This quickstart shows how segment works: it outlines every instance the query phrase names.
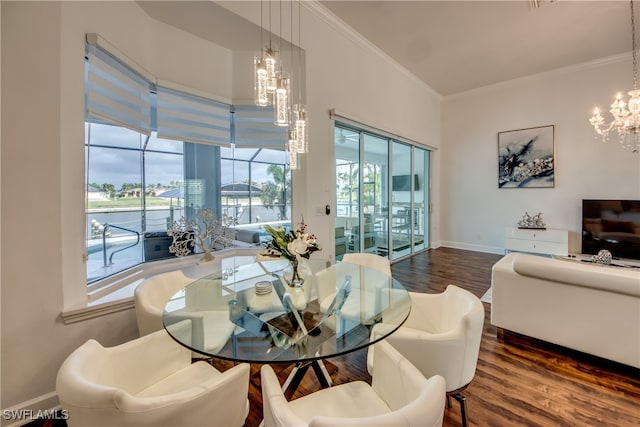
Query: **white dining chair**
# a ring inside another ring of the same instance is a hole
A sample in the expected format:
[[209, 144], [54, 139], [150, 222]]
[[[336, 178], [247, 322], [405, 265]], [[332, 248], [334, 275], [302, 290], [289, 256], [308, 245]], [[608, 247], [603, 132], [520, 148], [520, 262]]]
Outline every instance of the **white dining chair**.
[[249, 404], [247, 396], [250, 370], [248, 364], [239, 364], [221, 373], [205, 361], [191, 362], [191, 352], [174, 341], [165, 331], [161, 330], [120, 345], [106, 348], [91, 338], [70, 354], [59, 369], [56, 382], [56, 389], [62, 408], [70, 412], [67, 422], [70, 427], [113, 426], [164, 426], [169, 427], [242, 426], [248, 414]]
[[344, 262], [361, 265], [369, 268], [374, 269], [390, 276], [392, 275], [391, 268], [390, 260], [379, 255], [371, 253], [344, 253], [342, 260]]
[[[339, 292], [348, 283], [349, 291], [340, 311], [341, 318], [355, 321], [364, 324], [376, 323], [387, 302], [387, 295], [393, 284], [389, 260], [375, 254], [361, 253], [349, 253], [344, 256], [343, 260], [315, 274], [314, 278], [321, 313], [327, 313]], [[324, 324], [335, 330], [334, 324], [336, 319], [330, 319]]]
[[375, 427], [385, 427], [418, 426], [433, 427], [442, 425], [445, 401], [445, 383], [443, 377], [436, 375], [427, 379], [405, 358], [388, 344], [380, 341], [376, 346], [376, 358], [373, 369], [372, 385], [362, 381], [349, 382], [321, 390], [291, 401], [287, 401], [281, 389], [277, 376], [269, 365], [264, 365], [261, 369], [261, 374], [264, 420], [264, 427], [299, 427], [303, 426], [324, 427], [360, 426]]
[[163, 329], [163, 322], [162, 318], [165, 305], [174, 294], [194, 280], [188, 277], [180, 270], [176, 270], [170, 272], [162, 273], [143, 280], [136, 288], [134, 292], [135, 312], [140, 337], [141, 336]]
[[[485, 315], [484, 308], [479, 298], [465, 290], [450, 284], [444, 292], [439, 294], [409, 293], [411, 300], [411, 311], [405, 323], [396, 331], [385, 339], [389, 343], [408, 359], [425, 376], [442, 375], [446, 382], [447, 397], [454, 397], [460, 404], [463, 427], [467, 425], [466, 398], [462, 393], [472, 380], [476, 370]], [[370, 348], [367, 357], [367, 367], [370, 373], [375, 367], [376, 350]], [[390, 326], [381, 323], [372, 328], [372, 339], [375, 339]]]
[[[210, 279], [206, 278], [195, 280], [188, 277], [178, 270], [157, 275], [143, 281], [136, 289], [134, 293], [136, 314], [140, 336], [164, 328], [163, 316], [172, 323], [179, 322], [186, 319], [190, 320], [190, 338], [186, 339], [194, 350], [203, 350], [209, 354], [218, 352], [226, 343], [236, 326], [230, 321], [227, 299], [223, 298], [213, 298], [213, 296], [223, 294], [221, 279]], [[179, 309], [173, 310], [169, 313], [165, 313], [165, 309], [171, 297], [185, 287], [184, 298]], [[192, 352], [192, 358], [208, 358], [206, 354], [196, 351]], [[172, 325], [169, 332], [175, 334]]]

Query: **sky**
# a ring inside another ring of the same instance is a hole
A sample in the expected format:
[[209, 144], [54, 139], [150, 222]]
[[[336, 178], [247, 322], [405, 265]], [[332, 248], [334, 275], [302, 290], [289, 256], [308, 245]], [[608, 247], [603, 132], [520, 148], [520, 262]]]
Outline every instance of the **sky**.
[[[92, 146], [88, 160], [90, 175], [88, 181], [100, 185], [107, 183], [113, 184], [118, 191], [124, 183], [140, 183], [142, 163], [139, 149], [145, 142], [146, 136], [121, 127], [91, 124], [91, 130], [87, 129], [85, 134], [90, 141]], [[149, 140], [145, 156], [146, 176], [146, 184], [161, 184], [168, 187], [172, 181], [179, 182], [184, 180], [183, 173], [182, 142], [157, 138], [154, 132]], [[238, 166], [234, 172], [222, 174], [221, 181], [223, 185], [248, 179], [248, 167]], [[266, 166], [255, 164], [252, 173], [252, 181], [259, 183], [272, 181], [270, 175], [266, 173]], [[117, 150], [95, 146], [98, 145], [108, 145], [124, 148]], [[266, 152], [263, 159], [276, 161], [273, 155]], [[247, 158], [245, 151], [243, 154], [238, 158]], [[231, 153], [233, 150], [223, 150], [224, 153]], [[158, 153], [153, 150], [164, 151], [169, 153]]]

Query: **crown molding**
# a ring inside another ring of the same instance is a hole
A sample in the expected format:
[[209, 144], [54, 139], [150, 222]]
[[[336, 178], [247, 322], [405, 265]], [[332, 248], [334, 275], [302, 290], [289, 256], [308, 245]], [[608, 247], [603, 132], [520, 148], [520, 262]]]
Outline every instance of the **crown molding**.
[[582, 71], [619, 63], [631, 60], [631, 51], [625, 53], [606, 57], [598, 59], [551, 70], [525, 76], [492, 84], [469, 90], [446, 96], [441, 98], [442, 102], [459, 99], [481, 94], [498, 89], [510, 87], [524, 83], [533, 81], [552, 76], [570, 74]]
[[410, 79], [436, 97], [441, 101], [443, 97], [431, 87], [415, 75], [405, 68], [359, 33], [345, 22], [324, 6], [317, 0], [303, 1], [302, 3], [305, 7], [324, 22], [338, 32], [346, 37], [360, 47], [373, 53], [382, 59]]

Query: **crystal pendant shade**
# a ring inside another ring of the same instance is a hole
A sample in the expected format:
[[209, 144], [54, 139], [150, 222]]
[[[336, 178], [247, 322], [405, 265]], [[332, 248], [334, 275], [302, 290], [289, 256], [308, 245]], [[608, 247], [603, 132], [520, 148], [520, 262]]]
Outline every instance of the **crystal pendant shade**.
[[294, 108], [294, 122], [297, 144], [297, 152], [303, 154], [308, 153], [308, 147], [307, 116], [305, 111], [304, 106], [297, 104]]
[[290, 169], [294, 170], [298, 169], [298, 161], [297, 144], [295, 130], [289, 128], [288, 135], [288, 143], [289, 163]]
[[289, 126], [290, 120], [290, 106], [289, 102], [290, 90], [290, 81], [286, 73], [281, 72], [277, 74], [277, 85], [274, 97], [274, 112], [275, 116], [274, 123], [277, 126]]
[[267, 73], [267, 86], [266, 88], [268, 93], [273, 94], [276, 90], [277, 86], [276, 71], [276, 63], [275, 52], [271, 48], [267, 48], [264, 60]]
[[267, 79], [268, 75], [266, 65], [264, 60], [256, 56], [254, 59], [254, 96], [256, 105], [261, 106], [266, 106], [270, 105], [270, 102], [267, 90]]

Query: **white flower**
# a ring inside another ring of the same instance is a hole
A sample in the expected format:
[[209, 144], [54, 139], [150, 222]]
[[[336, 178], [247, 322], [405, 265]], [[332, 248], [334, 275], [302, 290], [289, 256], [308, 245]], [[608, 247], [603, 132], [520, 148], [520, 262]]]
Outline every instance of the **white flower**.
[[308, 249], [307, 245], [303, 237], [301, 236], [300, 238], [296, 238], [296, 239], [289, 243], [288, 242], [287, 248], [290, 253], [298, 255], [302, 255], [307, 253]]

